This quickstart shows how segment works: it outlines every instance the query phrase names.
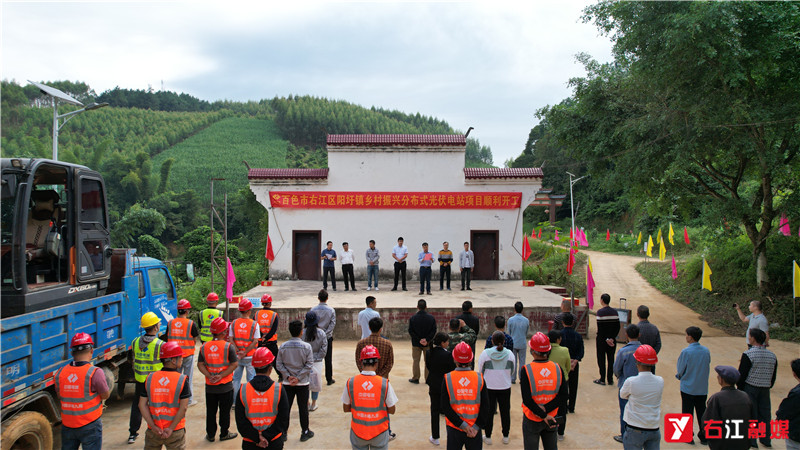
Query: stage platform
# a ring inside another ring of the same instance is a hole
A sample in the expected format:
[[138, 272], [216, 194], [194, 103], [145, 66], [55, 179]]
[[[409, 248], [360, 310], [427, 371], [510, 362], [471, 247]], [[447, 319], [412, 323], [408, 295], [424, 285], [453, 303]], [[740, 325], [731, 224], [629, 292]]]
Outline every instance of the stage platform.
[[[383, 335], [391, 339], [408, 338], [408, 320], [416, 311], [416, 303], [421, 297], [427, 301], [428, 311], [436, 318], [439, 329], [446, 331], [449, 319], [461, 314], [461, 304], [468, 299], [473, 302], [473, 314], [479, 317], [481, 325], [479, 337], [485, 339], [494, 329], [493, 320], [498, 314], [508, 318], [514, 314], [514, 304], [520, 300], [524, 306], [523, 314], [531, 320], [531, 332], [547, 331], [547, 321], [559, 312], [562, 295], [557, 287], [539, 286], [525, 287], [520, 280], [506, 281], [489, 281], [477, 280], [472, 283], [472, 291], [460, 291], [460, 282], [451, 284], [452, 290], [439, 291], [438, 281], [433, 287], [432, 295], [418, 295], [419, 283], [409, 281], [407, 285], [408, 291], [391, 291], [391, 282], [382, 284], [379, 291], [367, 291], [364, 281], [357, 282], [357, 291], [344, 291], [344, 284], [337, 281], [337, 290], [333, 291], [329, 285], [329, 305], [337, 310], [337, 324], [334, 335], [335, 339], [359, 339], [361, 332], [357, 322], [358, 312], [365, 308], [365, 298], [372, 294], [377, 300], [377, 310], [385, 322]], [[273, 286], [259, 286], [239, 295], [248, 298], [259, 298], [267, 292], [273, 297], [273, 308], [280, 316], [279, 337], [281, 341], [288, 338], [287, 323], [292, 320], [302, 320], [309, 309], [318, 304], [317, 295], [322, 286], [320, 281], [273, 281]], [[575, 313], [582, 319], [578, 332], [585, 332], [586, 307], [579, 307]], [[232, 304], [231, 316], [236, 316], [236, 304]]]

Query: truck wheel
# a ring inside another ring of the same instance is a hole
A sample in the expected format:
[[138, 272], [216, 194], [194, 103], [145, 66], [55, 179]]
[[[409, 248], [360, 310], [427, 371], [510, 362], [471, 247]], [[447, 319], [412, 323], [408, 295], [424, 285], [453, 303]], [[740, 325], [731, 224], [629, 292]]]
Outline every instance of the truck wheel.
[[25, 411], [16, 415], [2, 424], [3, 430], [0, 438], [2, 450], [48, 450], [53, 448], [53, 430], [49, 421], [43, 414], [32, 411]]
[[101, 369], [103, 372], [106, 379], [107, 385], [111, 391], [112, 390], [113, 390], [115, 384], [116, 376], [116, 375], [112, 369], [106, 366], [102, 366]]

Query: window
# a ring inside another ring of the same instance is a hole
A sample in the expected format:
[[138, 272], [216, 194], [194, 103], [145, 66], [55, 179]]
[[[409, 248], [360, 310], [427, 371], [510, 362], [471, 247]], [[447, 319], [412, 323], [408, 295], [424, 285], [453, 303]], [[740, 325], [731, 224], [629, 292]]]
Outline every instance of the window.
[[80, 219], [82, 223], [100, 223], [104, 229], [106, 226], [102, 187], [99, 180], [86, 178], [81, 178], [81, 200]]
[[138, 280], [138, 287], [139, 293], [138, 295], [140, 299], [142, 299], [146, 297], [146, 293], [143, 272], [136, 272]]
[[148, 275], [150, 283], [151, 295], [166, 294], [168, 298], [174, 298], [174, 296], [169, 278], [165, 270], [160, 268], [158, 269], [148, 269]]

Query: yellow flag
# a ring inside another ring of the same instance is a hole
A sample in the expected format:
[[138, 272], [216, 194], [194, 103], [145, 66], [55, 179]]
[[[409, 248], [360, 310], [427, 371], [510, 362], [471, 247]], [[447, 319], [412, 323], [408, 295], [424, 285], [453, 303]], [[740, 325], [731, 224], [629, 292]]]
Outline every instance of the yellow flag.
[[646, 253], [648, 257], [652, 257], [652, 252], [653, 242], [651, 234], [650, 236], [649, 234], [647, 246]]
[[711, 281], [711, 276], [712, 272], [707, 262], [704, 257], [703, 262], [702, 287], [703, 289], [707, 289], [709, 292], [713, 291]]
[[672, 225], [672, 223], [670, 223], [669, 226], [669, 230], [668, 239], [671, 245], [673, 246], [675, 245], [674, 242], [673, 238], [674, 236], [674, 231]]
[[638, 235], [637, 241], [637, 245], [641, 245], [642, 239], [642, 235], [641, 230]]
[[797, 261], [793, 261], [793, 297], [800, 298], [800, 266], [798, 266]]
[[666, 246], [662, 236], [662, 238], [659, 243], [659, 260], [664, 261], [666, 256]]
[[656, 239], [656, 242], [658, 242], [662, 240], [662, 232], [660, 228], [659, 227]]

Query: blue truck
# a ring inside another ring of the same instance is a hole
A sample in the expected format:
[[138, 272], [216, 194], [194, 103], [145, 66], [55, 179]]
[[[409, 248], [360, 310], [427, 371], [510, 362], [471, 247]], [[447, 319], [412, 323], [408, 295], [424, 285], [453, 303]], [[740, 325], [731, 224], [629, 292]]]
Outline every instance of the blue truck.
[[54, 373], [71, 360], [69, 345], [71, 337], [78, 332], [90, 333], [95, 343], [93, 363], [103, 370], [110, 387], [116, 384], [118, 397], [122, 397], [126, 383], [134, 381], [129, 357], [132, 340], [143, 333], [139, 325], [140, 317], [147, 312], [155, 312], [162, 320], [161, 331], [166, 332], [166, 323], [176, 315], [175, 287], [167, 267], [157, 259], [135, 256], [133, 249], [111, 249], [105, 187], [101, 174], [82, 166], [44, 159], [3, 158], [2, 163], [2, 227], [0, 231], [2, 238], [2, 288], [0, 304], [0, 359], [2, 431], [0, 438], [3, 448], [51, 449], [53, 441], [53, 426], [61, 421], [60, 404], [54, 390]]

